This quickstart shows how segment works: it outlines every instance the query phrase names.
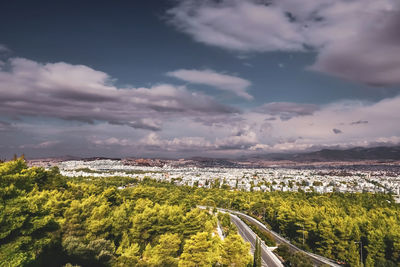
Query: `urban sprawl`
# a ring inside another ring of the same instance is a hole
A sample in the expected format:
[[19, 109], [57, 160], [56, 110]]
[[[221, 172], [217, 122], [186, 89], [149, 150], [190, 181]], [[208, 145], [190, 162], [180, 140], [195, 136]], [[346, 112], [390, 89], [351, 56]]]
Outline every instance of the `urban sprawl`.
[[[295, 192], [299, 191], [320, 193], [345, 192], [353, 193], [357, 192], [390, 193], [398, 196], [400, 192], [400, 173], [384, 170], [336, 170], [320, 168], [316, 169], [298, 169], [273, 167], [269, 168], [251, 168], [197, 167], [193, 166], [187, 167], [179, 167], [167, 165], [159, 166], [136, 166], [128, 164], [121, 160], [106, 160], [85, 161], [80, 160], [57, 162], [62, 175], [72, 177], [106, 177], [119, 176], [136, 178], [141, 180], [147, 177], [160, 181], [173, 183], [179, 186], [185, 185], [208, 188], [222, 187], [228, 189], [250, 191], [290, 191]], [[40, 165], [50, 168], [53, 164], [37, 162], [35, 165]]]

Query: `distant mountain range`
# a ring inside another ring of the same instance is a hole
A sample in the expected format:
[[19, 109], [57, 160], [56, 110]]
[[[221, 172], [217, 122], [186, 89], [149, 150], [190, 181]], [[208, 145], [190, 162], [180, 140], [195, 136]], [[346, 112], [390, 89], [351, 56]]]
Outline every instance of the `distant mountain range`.
[[253, 157], [258, 159], [275, 161], [286, 160], [300, 162], [315, 162], [338, 161], [349, 161], [372, 160], [400, 160], [400, 146], [394, 146], [392, 147], [370, 147], [372, 148], [356, 147], [354, 148], [341, 150], [337, 149], [324, 149], [314, 152], [285, 154], [281, 153], [269, 154]]
[[273, 153], [261, 155], [245, 156], [234, 159], [225, 158], [195, 157], [183, 159], [137, 158], [139, 157], [121, 159], [117, 158], [95, 157], [87, 158], [83, 158], [72, 156], [68, 156], [53, 158], [30, 160], [31, 163], [36, 162], [58, 162], [72, 160], [81, 160], [88, 161], [102, 159], [122, 160], [124, 164], [140, 166], [157, 166], [161, 167], [167, 165], [178, 167], [254, 167], [281, 166], [297, 166], [320, 165], [332, 165], [350, 164], [367, 165], [384, 163], [388, 163], [397, 165], [400, 164], [400, 146], [394, 146], [390, 147], [373, 147], [369, 148], [357, 147], [349, 149], [323, 149], [315, 152], [295, 153]]

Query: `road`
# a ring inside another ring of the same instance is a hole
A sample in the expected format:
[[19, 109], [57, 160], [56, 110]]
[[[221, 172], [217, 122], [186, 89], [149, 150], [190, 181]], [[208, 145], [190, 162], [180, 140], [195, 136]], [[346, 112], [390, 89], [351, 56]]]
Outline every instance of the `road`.
[[[337, 264], [332, 260], [322, 256], [302, 250], [294, 245], [289, 241], [284, 238], [273, 231], [269, 229], [263, 224], [254, 218], [245, 214], [241, 212], [226, 209], [220, 208], [217, 209], [220, 211], [230, 213], [231, 217], [234, 215], [239, 215], [244, 217], [250, 221], [256, 224], [266, 231], [273, 235], [275, 239], [275, 241], [279, 244], [283, 243], [289, 246], [292, 251], [298, 251], [303, 253], [307, 255], [312, 259], [315, 264], [320, 265], [326, 264], [327, 265], [335, 267], [341, 267], [341, 266]], [[255, 242], [254, 241], [252, 242], [247, 239], [241, 234], [243, 238], [247, 241], [249, 241], [252, 245], [253, 250]], [[208, 207], [202, 206], [198, 206], [198, 207], [204, 209]], [[246, 226], [250, 231], [250, 232], [254, 234], [251, 229], [249, 229], [246, 224]], [[238, 220], [244, 224], [237, 216], [237, 220]]]
[[[253, 252], [255, 248], [256, 238], [256, 237], [255, 233], [240, 219], [235, 215], [231, 213], [229, 213], [231, 217], [231, 221], [237, 226], [239, 234], [241, 235], [243, 239], [251, 244], [252, 250]], [[261, 240], [261, 254], [262, 266], [273, 267], [283, 267], [283, 265], [275, 255], [269, 250], [265, 244]]]
[[316, 254], [304, 251], [294, 245], [284, 238], [279, 235], [275, 232], [269, 229], [263, 224], [257, 220], [252, 217], [240, 212], [230, 210], [222, 209], [220, 210], [227, 212], [232, 215], [232, 214], [239, 215], [244, 217], [250, 221], [256, 224], [273, 235], [277, 242], [278, 243], [284, 243], [289, 246], [292, 250], [293, 251], [299, 251], [309, 256], [313, 261], [319, 265], [326, 264], [330, 266], [339, 267], [341, 266], [329, 259]]

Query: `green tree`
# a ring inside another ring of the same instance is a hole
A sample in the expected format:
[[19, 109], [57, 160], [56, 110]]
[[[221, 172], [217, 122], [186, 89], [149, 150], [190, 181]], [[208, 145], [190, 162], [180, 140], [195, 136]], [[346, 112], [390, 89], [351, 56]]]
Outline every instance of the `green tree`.
[[251, 263], [252, 257], [250, 253], [249, 254], [250, 248], [250, 243], [245, 243], [241, 237], [237, 234], [230, 234], [224, 240], [221, 244], [221, 256], [220, 254], [221, 260], [221, 264], [225, 266], [237, 267], [242, 266], [246, 266]]
[[261, 267], [261, 243], [259, 238], [257, 236], [256, 240], [255, 249], [253, 259], [253, 267]]
[[143, 254], [143, 262], [148, 266], [155, 266], [153, 267], [162, 266], [178, 266], [178, 252], [180, 248], [181, 241], [178, 234], [165, 234], [160, 236], [159, 240], [157, 245], [152, 248], [150, 244], [146, 246], [146, 248]]
[[210, 234], [206, 232], [200, 232], [188, 239], [186, 242], [183, 249], [183, 252], [180, 257], [179, 262], [179, 267], [185, 267], [212, 266], [216, 261], [216, 257], [215, 252], [216, 248]]
[[115, 261], [115, 265], [120, 266], [136, 266], [140, 258], [140, 248], [138, 244], [136, 243], [131, 243], [127, 234], [124, 234], [122, 238], [122, 243], [121, 241], [120, 245], [116, 251], [116, 253], [118, 257]]

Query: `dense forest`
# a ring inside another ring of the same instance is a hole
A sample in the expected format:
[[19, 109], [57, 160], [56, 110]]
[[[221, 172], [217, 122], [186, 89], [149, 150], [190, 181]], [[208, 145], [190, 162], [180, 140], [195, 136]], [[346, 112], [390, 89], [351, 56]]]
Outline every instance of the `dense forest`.
[[373, 267], [400, 266], [400, 205], [396, 203], [391, 195], [387, 194], [357, 193], [338, 193], [324, 194], [297, 192], [299, 193], [277, 191], [268, 193], [232, 191], [219, 189], [204, 190], [196, 188], [192, 194], [196, 202], [200, 202], [206, 205], [222, 207], [242, 211], [262, 221], [271, 229], [290, 240], [299, 247], [311, 252], [328, 257], [348, 266], [361, 266], [361, 261], [364, 266]]
[[[252, 263], [252, 257], [250, 253], [250, 244], [244, 242], [226, 216], [214, 216], [212, 212], [196, 208], [196, 204], [189, 194], [174, 187], [162, 185], [155, 185], [150, 181], [145, 181], [140, 184], [135, 179], [113, 178], [92, 180], [71, 179], [60, 176], [57, 167], [47, 171], [41, 168], [28, 168], [22, 159], [0, 164], [0, 266], [159, 266], [246, 266]], [[226, 237], [223, 241], [216, 233], [217, 217], [220, 217]], [[117, 190], [117, 186], [128, 183], [133, 187], [123, 190]]]
[[[40, 266], [52, 261], [51, 266], [61, 266], [68, 263], [85, 266], [245, 266], [252, 261], [248, 246], [237, 234], [226, 216], [218, 215], [196, 208], [197, 205], [228, 208], [245, 212], [263, 221], [268, 226], [302, 248], [339, 261], [348, 266], [361, 266], [360, 257], [364, 266], [400, 266], [400, 207], [388, 194], [347, 194], [335, 193], [329, 194], [281, 192], [264, 193], [235, 191], [219, 188], [208, 189], [176, 186], [172, 184], [156, 182], [150, 179], [139, 180], [124, 177], [90, 178], [84, 177], [72, 178], [62, 177], [57, 168], [46, 171], [40, 168], [28, 168], [22, 159], [0, 164], [0, 194], [2, 201], [0, 205], [0, 261], [11, 266]], [[218, 217], [228, 238], [222, 241], [214, 234]], [[127, 187], [121, 191], [116, 188], [123, 185]]]

